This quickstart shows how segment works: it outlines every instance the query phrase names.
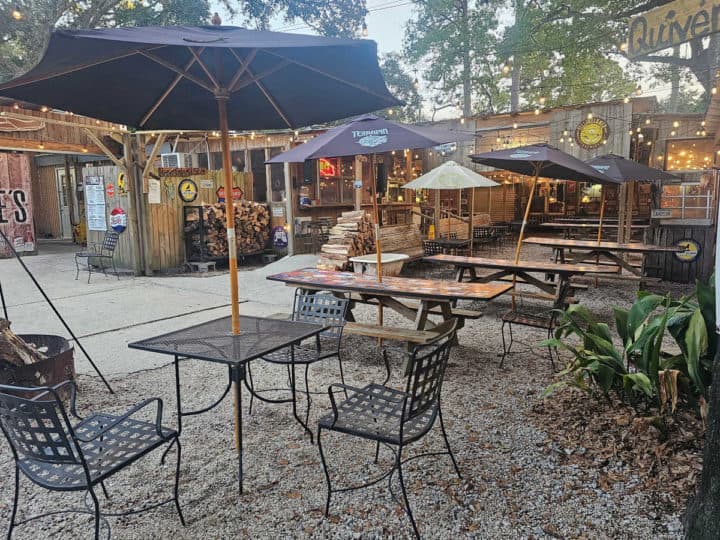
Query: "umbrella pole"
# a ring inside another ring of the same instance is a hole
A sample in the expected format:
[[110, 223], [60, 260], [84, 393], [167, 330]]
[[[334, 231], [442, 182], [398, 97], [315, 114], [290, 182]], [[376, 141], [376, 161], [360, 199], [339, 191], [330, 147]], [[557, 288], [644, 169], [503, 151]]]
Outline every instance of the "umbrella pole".
[[435, 239], [441, 238], [440, 231], [440, 195], [441, 191], [436, 189], [435, 196]]
[[[602, 229], [604, 215], [606, 196], [606, 189], [604, 185], [602, 188], [602, 195], [600, 211], [597, 239], [598, 246], [601, 242]], [[595, 287], [598, 288], [598, 279], [596, 275], [595, 280]], [[596, 265], [599, 264], [599, 253], [596, 257]]]
[[[532, 202], [535, 187], [539, 177], [541, 167], [540, 163], [535, 163], [535, 172], [530, 189], [527, 203], [519, 235], [515, 253], [514, 264], [517, 266], [519, 262], [521, 249], [525, 230]], [[512, 309], [515, 310], [516, 306], [516, 297], [513, 293], [512, 300]], [[516, 273], [513, 273], [513, 292], [515, 292], [516, 284]]]
[[474, 210], [475, 192], [475, 188], [471, 188], [471, 206], [469, 214], [470, 220], [469, 226], [470, 246], [470, 256], [473, 257], [474, 245], [474, 235], [473, 226]]
[[[235, 223], [231, 163], [229, 143], [229, 133], [227, 113], [227, 95], [215, 95], [218, 106], [219, 120], [221, 136], [221, 143], [225, 197], [227, 238], [230, 282], [232, 324], [232, 334], [237, 336], [240, 332], [237, 261], [237, 244], [235, 234]], [[240, 426], [235, 422], [234, 431], [235, 447], [240, 453]], [[236, 419], [239, 406], [238, 400], [239, 387], [234, 393], [234, 408]]]
[[[371, 177], [371, 189], [375, 227], [376, 266], [376, 279], [380, 284], [382, 281], [381, 242], [380, 236], [379, 211], [377, 201], [377, 180], [375, 160], [375, 154], [370, 155]], [[378, 325], [383, 326], [383, 308], [382, 301], [378, 302]], [[378, 346], [382, 347], [382, 338], [378, 338]]]
[[234, 204], [232, 194], [233, 185], [229, 141], [229, 133], [227, 113], [227, 95], [217, 95], [216, 99], [218, 106], [219, 119], [221, 136], [221, 146], [222, 154], [226, 212], [226, 224], [228, 248], [232, 322], [232, 332], [235, 336], [240, 333], [238, 294], [237, 251], [235, 228]]

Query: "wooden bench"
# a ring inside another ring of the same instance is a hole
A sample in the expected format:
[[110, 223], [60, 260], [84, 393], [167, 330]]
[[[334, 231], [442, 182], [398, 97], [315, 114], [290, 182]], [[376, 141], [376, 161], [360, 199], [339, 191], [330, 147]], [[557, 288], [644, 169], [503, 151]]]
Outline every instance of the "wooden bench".
[[442, 333], [437, 328], [426, 330], [418, 330], [406, 328], [351, 322], [347, 322], [344, 327], [343, 333], [388, 340], [402, 341], [411, 344], [420, 345], [429, 343]]
[[[478, 319], [482, 317], [483, 313], [479, 311], [454, 307], [451, 307], [451, 316], [462, 319]], [[371, 305], [377, 305], [378, 301], [374, 298], [370, 299], [364, 299], [359, 295], [355, 294], [351, 294], [349, 298], [352, 302], [361, 303]], [[428, 313], [434, 315], [443, 315], [442, 310], [438, 305], [428, 310]], [[414, 302], [409, 302], [405, 305], [412, 309], [418, 309], [418, 304]]]

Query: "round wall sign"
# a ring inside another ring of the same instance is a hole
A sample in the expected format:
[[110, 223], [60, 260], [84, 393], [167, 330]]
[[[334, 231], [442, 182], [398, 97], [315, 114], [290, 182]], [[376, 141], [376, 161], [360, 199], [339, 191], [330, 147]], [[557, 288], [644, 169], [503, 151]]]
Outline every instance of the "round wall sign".
[[180, 197], [183, 202], [193, 202], [197, 198], [198, 194], [198, 186], [192, 179], [187, 178], [180, 181], [178, 188], [178, 192]]
[[587, 150], [597, 149], [607, 141], [609, 134], [609, 130], [607, 122], [600, 118], [590, 118], [582, 121], [577, 127], [575, 133], [575, 138], [578, 145]]
[[124, 232], [127, 226], [127, 215], [125, 211], [119, 207], [115, 207], [110, 213], [110, 223], [111, 227], [115, 232], [120, 233]]
[[678, 247], [683, 249], [683, 251], [674, 253], [675, 257], [681, 262], [690, 263], [695, 261], [701, 253], [701, 246], [695, 239], [683, 239], [674, 244]]

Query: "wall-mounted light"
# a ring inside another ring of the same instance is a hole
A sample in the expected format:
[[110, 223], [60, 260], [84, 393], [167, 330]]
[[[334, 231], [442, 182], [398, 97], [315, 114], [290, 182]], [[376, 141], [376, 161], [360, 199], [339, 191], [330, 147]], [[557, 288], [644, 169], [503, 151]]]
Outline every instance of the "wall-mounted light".
[[363, 37], [368, 37], [369, 34], [367, 24], [368, 23], [364, 22], [363, 21], [361, 29], [361, 33]]

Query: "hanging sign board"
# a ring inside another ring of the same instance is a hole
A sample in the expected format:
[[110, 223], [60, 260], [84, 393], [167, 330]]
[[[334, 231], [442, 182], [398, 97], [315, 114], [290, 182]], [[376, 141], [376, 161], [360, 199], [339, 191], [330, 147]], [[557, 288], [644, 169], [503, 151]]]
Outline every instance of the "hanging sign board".
[[103, 177], [97, 176], [85, 177], [85, 199], [86, 207], [87, 229], [91, 231], [107, 231], [105, 197], [105, 190], [103, 184]]
[[148, 181], [148, 204], [161, 204], [161, 183], [159, 180], [150, 178]]
[[124, 232], [127, 226], [127, 215], [124, 209], [117, 207], [110, 212], [110, 223], [111, 227], [115, 232], [120, 233]]
[[676, 0], [632, 18], [629, 22], [627, 44], [627, 57], [632, 59], [671, 47], [697, 38], [701, 38], [720, 31], [720, 0]]
[[[25, 155], [14, 155], [2, 153], [0, 157], [0, 167], [11, 172], [0, 176], [0, 229], [5, 235], [9, 243], [19, 253], [36, 251], [34, 227], [30, 167], [29, 158]], [[0, 237], [0, 257], [10, 257], [12, 253], [2, 237]]]

